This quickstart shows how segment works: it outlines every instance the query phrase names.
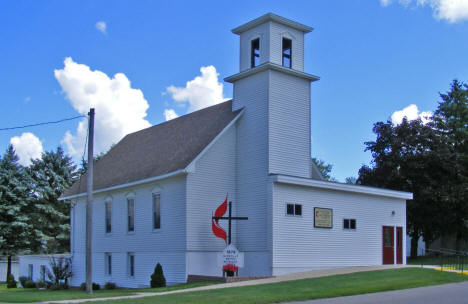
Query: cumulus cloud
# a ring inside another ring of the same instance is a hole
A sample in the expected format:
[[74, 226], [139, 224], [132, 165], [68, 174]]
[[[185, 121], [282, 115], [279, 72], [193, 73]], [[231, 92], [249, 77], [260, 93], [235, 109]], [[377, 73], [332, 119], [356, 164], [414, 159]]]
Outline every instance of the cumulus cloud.
[[[141, 90], [132, 88], [129, 80], [124, 73], [116, 73], [112, 78], [100, 71], [91, 69], [86, 65], [74, 62], [69, 56], [64, 62], [64, 68], [55, 70], [55, 76], [71, 105], [78, 113], [86, 115], [90, 108], [95, 108], [95, 133], [94, 150], [95, 154], [107, 151], [113, 143], [117, 143], [124, 135], [152, 126], [145, 118], [149, 105]], [[87, 130], [87, 118], [79, 122], [75, 134], [68, 130], [62, 141], [67, 148], [69, 153], [77, 160], [83, 153]]]
[[176, 87], [172, 85], [165, 90], [170, 94], [173, 100], [180, 103], [188, 104], [188, 112], [192, 112], [200, 109], [220, 103], [224, 101], [223, 92], [223, 84], [218, 81], [218, 74], [215, 67], [210, 65], [205, 67], [200, 68], [201, 75], [194, 78], [194, 79], [187, 82], [185, 87]]
[[29, 132], [21, 133], [21, 136], [16, 136], [11, 138], [10, 143], [15, 150], [19, 158], [19, 163], [24, 166], [29, 166], [31, 163], [31, 159], [36, 159], [41, 157], [43, 150], [42, 142], [34, 134]]
[[402, 5], [406, 7], [413, 3], [417, 6], [422, 7], [427, 5], [431, 7], [433, 11], [434, 17], [437, 19], [444, 19], [452, 23], [464, 20], [468, 20], [468, 0], [380, 0], [381, 6], [387, 6], [394, 2], [397, 2]]
[[107, 27], [106, 22], [102, 21], [98, 21], [95, 25], [96, 29], [102, 33], [102, 34], [106, 34], [106, 29]]
[[429, 120], [433, 113], [429, 111], [425, 112], [419, 112], [419, 111], [418, 107], [414, 104], [412, 104], [399, 111], [396, 111], [392, 114], [391, 119], [393, 124], [396, 125], [401, 124], [401, 123], [405, 117], [409, 120], [415, 120], [419, 118], [421, 119], [424, 124], [426, 124]]
[[176, 118], [180, 116], [175, 112], [175, 110], [173, 109], [165, 109], [164, 112], [165, 120], [168, 121]]

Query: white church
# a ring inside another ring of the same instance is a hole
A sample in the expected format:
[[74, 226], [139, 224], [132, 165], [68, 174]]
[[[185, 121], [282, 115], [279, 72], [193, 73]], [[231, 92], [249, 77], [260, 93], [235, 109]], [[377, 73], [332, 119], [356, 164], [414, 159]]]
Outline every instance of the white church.
[[[411, 193], [325, 181], [311, 159], [311, 84], [320, 78], [304, 72], [304, 35], [312, 31], [310, 27], [274, 14], [266, 14], [232, 30], [240, 39], [240, 72], [224, 79], [233, 85], [233, 99], [128, 135], [110, 150], [94, 167], [94, 185], [92, 255], [93, 281], [98, 283], [113, 282], [122, 287], [138, 288], [148, 286], [155, 265], [161, 262], [168, 284], [186, 282], [188, 275], [222, 276], [222, 271], [216, 258], [226, 245], [225, 241], [212, 233], [212, 215], [226, 197], [232, 202], [232, 215], [249, 219], [232, 222], [232, 242], [244, 255], [244, 265], [239, 270], [239, 276], [272, 276], [325, 268], [406, 263], [406, 200], [412, 199]], [[67, 190], [61, 198], [72, 201], [71, 230], [72, 285], [79, 285], [85, 281], [85, 240], [86, 176]], [[39, 272], [46, 259], [35, 256], [21, 256], [20, 274], [39, 280]], [[227, 231], [227, 221], [220, 221], [219, 225]]]

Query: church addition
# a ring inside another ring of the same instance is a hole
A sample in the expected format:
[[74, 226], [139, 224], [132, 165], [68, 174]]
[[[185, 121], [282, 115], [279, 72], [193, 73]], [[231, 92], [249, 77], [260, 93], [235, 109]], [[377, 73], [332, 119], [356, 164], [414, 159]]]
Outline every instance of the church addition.
[[[168, 284], [186, 282], [188, 274], [218, 276], [222, 273], [216, 257], [226, 248], [226, 241], [213, 234], [213, 223], [226, 230], [227, 221], [212, 213], [227, 194], [234, 203], [228, 217], [248, 217], [248, 220], [231, 221], [231, 241], [244, 254], [243, 267], [238, 270], [240, 276], [268, 276], [328, 268], [389, 264], [405, 264], [406, 200], [413, 198], [411, 193], [325, 181], [311, 160], [310, 103], [311, 84], [320, 78], [304, 72], [304, 35], [312, 31], [310, 27], [273, 14], [267, 14], [231, 30], [240, 37], [240, 72], [224, 79], [233, 84], [233, 99], [225, 102], [128, 135], [110, 150], [95, 166], [93, 221], [93, 281], [102, 284], [111, 281], [122, 287], [147, 287], [153, 269], [158, 262], [162, 264]], [[71, 222], [71, 255], [73, 267], [72, 285], [79, 285], [85, 281], [85, 176], [61, 197], [72, 201]], [[24, 256], [20, 272], [30, 264], [39, 272], [40, 266], [33, 257]]]

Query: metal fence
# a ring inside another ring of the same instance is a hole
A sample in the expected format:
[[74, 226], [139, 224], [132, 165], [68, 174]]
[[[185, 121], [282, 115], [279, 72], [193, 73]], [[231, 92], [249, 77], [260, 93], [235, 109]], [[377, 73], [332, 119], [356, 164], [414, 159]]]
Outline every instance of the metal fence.
[[421, 263], [421, 267], [428, 266], [435, 266], [436, 270], [450, 271], [468, 274], [468, 252], [452, 250], [450, 249], [441, 249], [437, 250], [427, 249], [422, 248], [420, 251], [420, 255], [418, 259]]

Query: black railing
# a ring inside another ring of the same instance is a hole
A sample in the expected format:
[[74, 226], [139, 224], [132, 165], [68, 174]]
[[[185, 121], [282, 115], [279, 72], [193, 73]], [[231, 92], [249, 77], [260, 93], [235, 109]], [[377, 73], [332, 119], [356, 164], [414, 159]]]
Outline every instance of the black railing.
[[427, 249], [421, 248], [417, 259], [421, 262], [421, 267], [428, 266], [433, 266], [439, 270], [450, 271], [462, 273], [468, 273], [468, 252], [445, 249], [442, 248], [438, 250]]

